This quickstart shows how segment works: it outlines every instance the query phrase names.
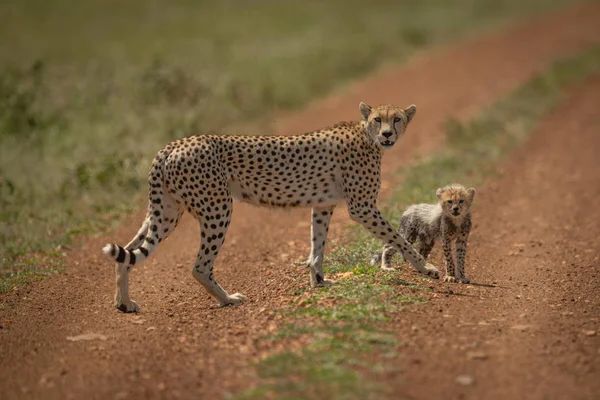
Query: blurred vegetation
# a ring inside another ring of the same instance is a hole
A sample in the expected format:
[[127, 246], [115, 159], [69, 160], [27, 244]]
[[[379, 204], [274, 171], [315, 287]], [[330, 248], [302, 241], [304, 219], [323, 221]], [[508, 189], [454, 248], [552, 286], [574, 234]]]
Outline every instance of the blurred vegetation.
[[297, 107], [385, 63], [399, 62], [420, 49], [452, 40], [476, 29], [485, 29], [564, 4], [567, 0], [435, 0], [419, 1], [397, 0], [339, 0], [169, 1], [149, 0], [27, 1], [7, 0], [0, 2], [0, 206], [0, 268], [18, 268], [20, 257], [68, 243], [73, 234], [96, 231], [129, 207], [140, 205], [131, 198], [145, 192], [145, 179], [152, 155], [171, 139], [202, 132], [227, 133], [229, 128], [248, 121], [268, 134], [267, 118], [273, 111]]

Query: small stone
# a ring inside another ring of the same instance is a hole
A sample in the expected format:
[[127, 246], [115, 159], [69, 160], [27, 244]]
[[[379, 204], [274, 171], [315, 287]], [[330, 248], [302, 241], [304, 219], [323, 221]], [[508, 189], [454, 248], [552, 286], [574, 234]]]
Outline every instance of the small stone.
[[594, 336], [596, 335], [596, 331], [592, 330], [585, 330], [584, 333], [586, 336]]
[[87, 333], [89, 334], [84, 334], [76, 336], [72, 336], [66, 337], [67, 340], [75, 342], [75, 341], [79, 341], [100, 340], [107, 340], [107, 338], [105, 335], [97, 333]]
[[522, 324], [518, 324], [510, 327], [510, 329], [514, 330], [518, 330], [522, 332], [532, 328], [534, 326], [532, 325]]
[[464, 386], [470, 386], [474, 384], [475, 380], [475, 379], [473, 376], [469, 375], [460, 375], [456, 377], [456, 382]]
[[488, 359], [488, 355], [486, 353], [479, 351], [470, 351], [468, 352], [467, 353], [467, 358], [471, 360], [484, 360]]
[[115, 399], [118, 400], [126, 400], [128, 397], [128, 392], [124, 391], [120, 392], [119, 392], [115, 395]]

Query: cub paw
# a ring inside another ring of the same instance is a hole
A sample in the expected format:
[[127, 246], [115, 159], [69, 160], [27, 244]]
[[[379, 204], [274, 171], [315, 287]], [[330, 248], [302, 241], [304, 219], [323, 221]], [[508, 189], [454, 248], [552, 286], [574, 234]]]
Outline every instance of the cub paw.
[[386, 271], [396, 271], [396, 269], [392, 267], [388, 266], [381, 266], [381, 270]]
[[425, 270], [423, 273], [426, 275], [431, 277], [435, 279], [439, 279], [439, 271], [436, 267], [431, 264], [427, 263], [425, 266]]
[[382, 258], [382, 253], [377, 253], [377, 254], [373, 256], [369, 263], [372, 266], [374, 266], [380, 263]]
[[229, 295], [225, 301], [220, 302], [220, 306], [224, 307], [224, 306], [240, 304], [246, 300], [246, 296], [245, 296], [240, 293], [236, 293]]
[[315, 286], [319, 287], [323, 287], [330, 286], [336, 283], [336, 281], [334, 280], [324, 279]]
[[470, 283], [470, 279], [467, 277], [460, 277], [462, 278], [457, 278], [457, 282], [465, 284], [469, 284]]
[[139, 310], [139, 306], [135, 302], [131, 300], [127, 302], [123, 302], [119, 303], [115, 302], [115, 307], [122, 312], [127, 313], [137, 313]]
[[454, 276], [446, 275], [444, 278], [444, 282], [450, 282], [454, 283], [456, 282], [456, 278]]

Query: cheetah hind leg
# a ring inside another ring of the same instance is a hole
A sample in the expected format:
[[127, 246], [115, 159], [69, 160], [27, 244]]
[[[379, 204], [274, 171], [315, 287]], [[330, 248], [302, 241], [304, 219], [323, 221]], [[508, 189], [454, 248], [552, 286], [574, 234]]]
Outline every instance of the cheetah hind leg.
[[[129, 272], [132, 266], [118, 263], [115, 263], [116, 281], [116, 290], [114, 300], [114, 306], [121, 311], [126, 313], [139, 312], [139, 307], [137, 303], [129, 298], [128, 285]], [[177, 226], [183, 213], [171, 198], [165, 196], [163, 199], [163, 221], [161, 225], [162, 232], [159, 232], [159, 241], [162, 241], [172, 233]], [[156, 210], [150, 207], [144, 223], [136, 235], [125, 247], [126, 250], [134, 250], [140, 247], [151, 233], [149, 229], [152, 219], [151, 214]]]
[[[135, 302], [129, 298], [128, 287], [128, 281], [130, 266], [119, 263], [115, 263], [116, 287], [113, 305], [119, 310], [126, 313], [137, 312], [139, 311], [139, 307], [136, 302]], [[138, 248], [144, 241], [148, 232], [150, 217], [149, 212], [135, 237], [124, 247], [127, 250], [132, 250]]]
[[214, 275], [214, 264], [219, 251], [225, 240], [225, 236], [231, 220], [232, 205], [233, 201], [230, 195], [227, 186], [219, 181], [215, 181], [218, 186], [216, 190], [220, 188], [227, 193], [227, 197], [224, 197], [218, 207], [212, 207], [210, 210], [205, 207], [196, 211], [194, 215], [200, 224], [201, 232], [201, 244], [192, 273], [195, 279], [204, 287], [207, 292], [217, 300], [220, 306], [236, 305], [241, 303], [246, 300], [245, 296], [239, 293], [230, 294], [226, 291], [218, 284]]

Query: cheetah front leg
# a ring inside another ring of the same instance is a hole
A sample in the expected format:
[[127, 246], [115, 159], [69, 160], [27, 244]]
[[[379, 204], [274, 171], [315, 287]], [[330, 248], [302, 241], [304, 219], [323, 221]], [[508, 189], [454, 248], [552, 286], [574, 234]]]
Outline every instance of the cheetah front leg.
[[456, 248], [457, 268], [455, 274], [456, 280], [461, 283], [470, 283], [470, 279], [465, 276], [465, 269], [464, 267], [467, 247], [468, 233], [459, 235], [456, 241]]
[[445, 261], [446, 275], [444, 278], [444, 282], [456, 282], [455, 273], [455, 269], [452, 251], [452, 244], [450, 238], [443, 234], [442, 233], [442, 238], [441, 243], [444, 255]]
[[356, 206], [349, 204], [350, 217], [368, 230], [376, 237], [382, 240], [400, 252], [405, 260], [409, 261], [412, 266], [419, 272], [437, 279], [439, 276], [439, 271], [432, 265], [427, 263], [425, 259], [419, 254], [415, 250], [399, 233], [395, 231], [389, 223], [382, 216], [380, 212], [374, 204], [364, 203]]
[[325, 245], [330, 221], [335, 207], [327, 207], [323, 208], [315, 207], [312, 211], [311, 238], [311, 251], [307, 262], [307, 266], [309, 269], [310, 284], [313, 288], [318, 285], [328, 285], [334, 283], [334, 281], [324, 279], [323, 267], [322, 266], [323, 262]]
[[429, 238], [424, 236], [419, 238], [420, 243], [420, 247], [419, 252], [423, 258], [427, 259], [432, 250], [434, 245], [434, 241]]
[[[384, 247], [381, 260], [381, 269], [390, 271], [395, 269], [391, 265], [393, 255], [394, 255], [398, 252], [390, 245], [385, 243]], [[403, 219], [400, 226], [399, 231], [400, 235], [413, 247], [417, 237], [418, 231], [413, 227], [407, 227], [407, 222]], [[424, 256], [425, 260], [428, 257]]]

